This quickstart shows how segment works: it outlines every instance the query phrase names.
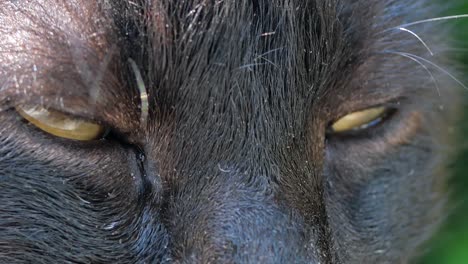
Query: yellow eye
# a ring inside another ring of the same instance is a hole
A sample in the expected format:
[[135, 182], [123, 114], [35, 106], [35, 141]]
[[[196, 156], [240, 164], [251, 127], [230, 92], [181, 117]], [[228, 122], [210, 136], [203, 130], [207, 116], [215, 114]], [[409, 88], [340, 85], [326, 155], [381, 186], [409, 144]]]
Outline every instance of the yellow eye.
[[46, 132], [55, 136], [75, 140], [88, 141], [98, 139], [102, 136], [105, 130], [103, 126], [93, 123], [72, 117], [65, 114], [38, 106], [33, 107], [17, 106], [16, 109], [19, 114], [33, 125]]
[[337, 133], [346, 132], [364, 129], [372, 126], [377, 124], [382, 121], [382, 120], [388, 112], [388, 109], [384, 107], [374, 107], [376, 108], [371, 108], [364, 110], [351, 113], [341, 118], [332, 124], [331, 128], [332, 132]]

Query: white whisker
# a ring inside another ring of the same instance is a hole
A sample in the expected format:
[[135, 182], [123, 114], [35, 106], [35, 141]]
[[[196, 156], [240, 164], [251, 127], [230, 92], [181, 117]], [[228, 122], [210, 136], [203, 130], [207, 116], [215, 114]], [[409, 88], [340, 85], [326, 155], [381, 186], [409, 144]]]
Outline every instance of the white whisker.
[[258, 57], [266, 56], [267, 55], [271, 53], [273, 53], [277, 51], [279, 51], [283, 49], [284, 49], [284, 47], [280, 47], [280, 48], [273, 49], [266, 52], [257, 56]]
[[148, 116], [149, 109], [148, 94], [140, 71], [135, 61], [130, 58], [128, 60], [132, 69], [134, 72], [137, 83], [137, 86], [140, 94], [141, 108], [141, 112], [140, 121], [142, 125], [146, 123]]
[[241, 66], [236, 69], [240, 70], [247, 69], [247, 70], [252, 71], [253, 69], [253, 67], [266, 65], [268, 63], [251, 63], [253, 64], [248, 64]]
[[416, 25], [433, 22], [450, 20], [468, 18], [468, 14], [462, 14], [460, 15], [456, 15], [439, 17], [421, 20], [416, 21], [408, 23], [403, 24], [396, 27], [385, 30], [386, 31], [398, 28], [405, 28]]
[[389, 53], [394, 54], [402, 56], [411, 60], [419, 64], [429, 75], [436, 88], [439, 98], [441, 95], [440, 88], [438, 83], [433, 74], [428, 68], [428, 67], [421, 62], [421, 61], [406, 54], [402, 52], [391, 52]]
[[401, 52], [402, 55], [406, 55], [422, 61], [429, 64], [434, 67], [440, 71], [444, 73], [461, 86], [466, 90], [468, 90], [468, 87], [451, 73], [438, 65], [435, 63], [431, 61], [416, 55], [409, 53]]
[[257, 57], [254, 61], [258, 59], [261, 59], [265, 61], [269, 64], [275, 67], [275, 68], [279, 68], [277, 67], [279, 66], [272, 61], [262, 56], [261, 57]]
[[415, 37], [421, 42], [431, 55], [432, 56], [434, 56], [434, 54], [427, 44], [425, 43], [421, 37], [414, 32], [410, 30], [403, 27], [400, 27], [399, 30], [409, 33]]
[[94, 106], [97, 102], [99, 98], [101, 90], [101, 83], [105, 76], [104, 76], [108, 67], [111, 62], [113, 56], [116, 49], [116, 45], [114, 43], [110, 49], [108, 53], [105, 56], [101, 64], [100, 65], [99, 70], [96, 76], [92, 82], [91, 80], [90, 95], [90, 99], [91, 97], [90, 103]]
[[[268, 64], [270, 64], [276, 68], [279, 66], [272, 61], [266, 58], [265, 56], [272, 53], [283, 50], [285, 48], [283, 47], [282, 47], [280, 48], [273, 49], [257, 56], [254, 58], [254, 62], [260, 59], [264, 60]], [[261, 65], [265, 65], [262, 63], [258, 64]]]

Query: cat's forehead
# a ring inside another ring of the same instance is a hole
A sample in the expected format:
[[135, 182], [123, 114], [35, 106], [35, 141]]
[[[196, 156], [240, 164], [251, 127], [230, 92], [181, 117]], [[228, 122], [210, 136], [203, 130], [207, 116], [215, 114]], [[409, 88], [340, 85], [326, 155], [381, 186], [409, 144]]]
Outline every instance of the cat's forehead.
[[[5, 1], [1, 3], [0, 31], [7, 37], [0, 41], [2, 52], [0, 56], [0, 77], [11, 86], [18, 86], [18, 81], [23, 89], [39, 90], [42, 95], [64, 90], [61, 94], [73, 94], [77, 97], [90, 97], [98, 85], [102, 96], [109, 94], [125, 94], [124, 98], [136, 96], [135, 74], [128, 65], [129, 60], [136, 61], [150, 95], [159, 96], [162, 101], [193, 100], [198, 104], [230, 95], [234, 98], [244, 98], [249, 94], [256, 94], [261, 101], [267, 96], [293, 100], [301, 107], [316, 98], [335, 100], [341, 96], [346, 99], [353, 95], [348, 91], [366, 88], [359, 84], [361, 76], [370, 76], [369, 71], [376, 70], [367, 61], [373, 52], [372, 45], [379, 40], [376, 32], [390, 26], [384, 23], [392, 20], [392, 16], [377, 8], [386, 8], [387, 3], [356, 1], [352, 6], [341, 1], [185, 1], [156, 0], [152, 1], [85, 1], [42, 0], [38, 1]], [[105, 98], [106, 102], [117, 100], [117, 98]], [[335, 96], [319, 96], [331, 93]]]

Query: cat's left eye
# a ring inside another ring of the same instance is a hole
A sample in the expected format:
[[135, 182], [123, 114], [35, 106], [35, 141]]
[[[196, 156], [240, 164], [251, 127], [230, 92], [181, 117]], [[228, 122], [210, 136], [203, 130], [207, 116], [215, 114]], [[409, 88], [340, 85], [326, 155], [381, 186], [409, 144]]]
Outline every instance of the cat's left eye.
[[25, 119], [38, 128], [52, 135], [63, 138], [83, 141], [87, 141], [99, 139], [104, 135], [105, 129], [104, 127], [98, 124], [71, 116], [61, 112], [44, 108], [40, 106], [17, 106], [16, 111]]
[[333, 123], [332, 124], [329, 129], [331, 133], [339, 133], [352, 132], [366, 129], [374, 126], [382, 122], [387, 115], [389, 114], [390, 110], [385, 107], [374, 107], [363, 110], [354, 112], [346, 115], [342, 117]]

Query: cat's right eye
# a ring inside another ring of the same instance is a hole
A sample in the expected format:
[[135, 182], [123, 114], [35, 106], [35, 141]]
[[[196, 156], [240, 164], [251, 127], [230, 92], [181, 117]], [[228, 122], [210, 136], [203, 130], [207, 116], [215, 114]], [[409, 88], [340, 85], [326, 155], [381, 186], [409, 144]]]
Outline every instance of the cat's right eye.
[[391, 109], [384, 107], [375, 107], [353, 112], [346, 115], [335, 121], [330, 127], [330, 133], [344, 133], [354, 131], [358, 131], [366, 129], [374, 126], [382, 122], [384, 118], [388, 115]]
[[43, 131], [55, 136], [68, 139], [84, 141], [89, 141], [99, 139], [104, 135], [106, 129], [102, 126], [93, 122], [88, 121], [68, 115], [64, 113], [39, 106], [17, 106], [15, 109], [20, 115], [30, 123]]

